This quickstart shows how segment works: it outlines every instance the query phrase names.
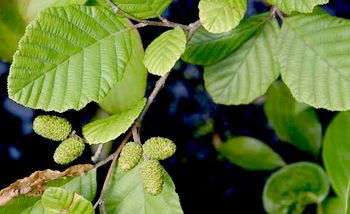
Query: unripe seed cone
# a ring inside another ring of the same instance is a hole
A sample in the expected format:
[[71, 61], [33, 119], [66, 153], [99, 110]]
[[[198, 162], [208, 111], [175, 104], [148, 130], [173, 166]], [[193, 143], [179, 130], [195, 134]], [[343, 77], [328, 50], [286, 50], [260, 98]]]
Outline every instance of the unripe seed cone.
[[46, 138], [56, 141], [60, 141], [65, 140], [70, 133], [72, 128], [71, 124], [64, 118], [59, 117], [57, 116], [45, 115], [41, 115], [37, 117], [36, 117], [33, 123], [33, 130], [39, 135]]
[[53, 157], [55, 162], [63, 165], [67, 164], [71, 162], [77, 158], [83, 153], [85, 146], [83, 139], [76, 137], [71, 137], [65, 140], [57, 147]]
[[140, 166], [141, 176], [141, 177], [144, 189], [146, 192], [154, 196], [159, 194], [162, 192], [164, 180], [163, 178], [164, 172], [162, 167], [158, 160], [149, 160], [142, 162]]
[[154, 137], [149, 139], [148, 139], [143, 146], [144, 153], [145, 153], [148, 158], [152, 159], [163, 160], [170, 157], [174, 154], [176, 150], [176, 146], [174, 142], [169, 139], [161, 137]]
[[140, 144], [133, 142], [128, 142], [123, 148], [120, 154], [119, 158], [118, 165], [121, 170], [128, 171], [134, 168], [139, 162], [142, 156], [142, 147]]

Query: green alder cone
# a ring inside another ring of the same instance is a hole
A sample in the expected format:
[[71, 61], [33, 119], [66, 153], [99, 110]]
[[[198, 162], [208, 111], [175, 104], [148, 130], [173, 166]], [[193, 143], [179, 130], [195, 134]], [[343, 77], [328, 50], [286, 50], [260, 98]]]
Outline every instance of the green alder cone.
[[146, 161], [141, 163], [140, 167], [142, 183], [143, 183], [144, 190], [151, 195], [155, 196], [161, 193], [163, 188], [164, 178], [163, 179], [164, 171], [159, 161], [155, 160], [148, 160]]
[[143, 146], [143, 149], [147, 157], [151, 159], [162, 160], [163, 160], [170, 157], [174, 154], [176, 150], [176, 146], [174, 142], [171, 140], [166, 138], [160, 137], [155, 137], [148, 139]]
[[64, 118], [59, 117], [57, 116], [45, 115], [41, 115], [37, 117], [36, 117], [33, 123], [33, 130], [39, 135], [46, 138], [50, 139], [54, 141], [62, 141], [66, 139], [70, 133], [72, 128], [71, 124]]
[[135, 142], [128, 142], [123, 148], [120, 154], [118, 164], [121, 170], [125, 171], [129, 171], [135, 167], [139, 162], [142, 156], [142, 149], [141, 145]]
[[53, 157], [55, 162], [62, 165], [68, 164], [77, 158], [83, 153], [85, 146], [83, 139], [82, 139], [78, 137], [71, 137], [65, 140], [57, 147]]

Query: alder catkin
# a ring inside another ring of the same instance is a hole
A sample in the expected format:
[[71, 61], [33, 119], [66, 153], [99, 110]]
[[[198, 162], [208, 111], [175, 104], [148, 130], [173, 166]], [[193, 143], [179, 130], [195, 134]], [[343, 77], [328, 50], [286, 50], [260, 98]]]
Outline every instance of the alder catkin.
[[71, 162], [77, 158], [83, 153], [85, 146], [83, 139], [82, 139], [78, 137], [70, 137], [62, 142], [56, 149], [56, 150], [53, 156], [55, 162], [63, 165], [67, 164]]
[[176, 150], [176, 146], [175, 144], [172, 140], [162, 137], [153, 137], [149, 139], [148, 139], [143, 146], [143, 148], [144, 152], [148, 158], [153, 159], [159, 160], [163, 160], [170, 157], [174, 154]]
[[129, 171], [135, 167], [139, 162], [142, 156], [142, 147], [140, 144], [133, 142], [128, 142], [123, 148], [121, 152], [119, 157], [118, 164], [119, 168], [124, 171]]
[[164, 172], [162, 167], [158, 160], [147, 160], [143, 162], [142, 162], [140, 166], [141, 177], [144, 189], [146, 192], [154, 196], [159, 194], [161, 193], [163, 188], [164, 178], [163, 179]]
[[71, 124], [64, 118], [59, 117], [57, 116], [45, 115], [41, 115], [37, 117], [36, 117], [33, 123], [33, 130], [39, 135], [46, 138], [56, 141], [60, 141], [65, 140], [70, 133], [72, 128]]

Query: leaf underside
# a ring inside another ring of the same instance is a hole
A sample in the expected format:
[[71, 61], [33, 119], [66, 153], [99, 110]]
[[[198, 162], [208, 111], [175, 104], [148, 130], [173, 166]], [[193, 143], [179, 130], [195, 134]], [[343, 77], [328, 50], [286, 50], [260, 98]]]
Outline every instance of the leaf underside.
[[14, 57], [14, 61], [10, 69], [10, 74], [8, 78], [8, 92], [11, 99], [27, 107], [49, 111], [63, 112], [69, 109], [79, 110], [92, 101], [98, 101], [105, 97], [113, 85], [122, 79], [126, 65], [131, 59], [133, 48], [133, 42], [139, 39], [137, 33], [131, 29], [131, 23], [126, 19], [117, 18], [112, 12], [101, 7], [75, 6], [50, 8], [41, 12], [38, 17], [27, 28], [25, 35], [20, 42], [20, 47]]

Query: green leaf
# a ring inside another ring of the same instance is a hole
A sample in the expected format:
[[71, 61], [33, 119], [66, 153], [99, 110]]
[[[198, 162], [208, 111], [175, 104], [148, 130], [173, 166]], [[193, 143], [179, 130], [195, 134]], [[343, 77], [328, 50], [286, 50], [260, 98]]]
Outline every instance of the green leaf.
[[346, 201], [345, 212], [346, 214], [350, 214], [350, 181], [347, 188]]
[[345, 112], [342, 112], [335, 116], [335, 117], [327, 128], [324, 139], [322, 153], [323, 161], [332, 186], [338, 197], [345, 201], [346, 195], [346, 191], [350, 175], [350, 134], [348, 130], [350, 129], [350, 112], [349, 111]]
[[14, 54], [17, 48], [20, 39], [24, 33], [25, 29], [25, 24], [19, 12], [18, 5], [14, 1], [10, 0], [1, 0], [0, 3], [0, 41], [0, 60], [11, 61]]
[[291, 12], [295, 11], [303, 13], [312, 13], [315, 6], [325, 4], [329, 2], [329, 0], [268, 0], [266, 1], [280, 9], [286, 13], [290, 14]]
[[329, 190], [329, 183], [326, 174], [320, 166], [312, 163], [304, 162], [299, 162], [283, 167], [270, 176], [265, 185], [263, 192], [263, 202], [266, 212], [271, 213], [302, 213], [306, 205], [313, 203], [320, 203], [327, 197]]
[[258, 30], [253, 36], [230, 55], [218, 63], [204, 68], [204, 79], [206, 88], [209, 93], [215, 102], [220, 104], [231, 105], [248, 104], [258, 97], [264, 94], [270, 85], [279, 75], [279, 71], [277, 68], [273, 54], [275, 47], [275, 41], [279, 32], [279, 27], [277, 22], [274, 18], [265, 22], [262, 29]]
[[117, 4], [118, 8], [131, 15], [141, 19], [146, 19], [160, 17], [163, 12], [169, 5], [172, 1], [173, 0], [112, 0]]
[[279, 50], [277, 54], [281, 68], [282, 79], [288, 86], [296, 100], [318, 108], [324, 108], [330, 110], [345, 110], [350, 109], [350, 74], [348, 71], [350, 67], [350, 62], [348, 59], [350, 56], [350, 43], [349, 39], [350, 35], [350, 21], [324, 14], [318, 15], [300, 15], [286, 18], [283, 23], [282, 27], [282, 31], [279, 38]]
[[169, 72], [184, 52], [186, 48], [186, 36], [184, 32], [181, 28], [176, 28], [172, 30], [169, 30], [162, 34], [151, 43], [147, 48], [145, 54], [144, 63], [149, 72], [153, 74], [162, 76]]
[[266, 14], [260, 14], [244, 20], [234, 29], [228, 32], [219, 34], [214, 34], [207, 31], [201, 26], [194, 34], [191, 39], [187, 44], [186, 51], [182, 56], [182, 60], [192, 64], [203, 65], [210, 65], [218, 62], [223, 59], [230, 54], [235, 50], [243, 43], [249, 39], [254, 33], [262, 28], [267, 19], [269, 19], [269, 14], [265, 13]]
[[77, 4], [83, 5], [88, 1], [86, 0], [29, 0], [31, 1], [25, 0], [14, 0], [18, 2], [20, 13], [21, 11], [22, 16], [26, 21], [28, 23], [32, 21], [37, 16], [40, 11], [46, 8], [52, 7], [56, 7], [72, 5]]
[[269, 122], [277, 135], [281, 140], [289, 143], [303, 150], [311, 153], [317, 156], [318, 153], [321, 147], [322, 137], [322, 128], [320, 123], [318, 120], [315, 110], [304, 104], [296, 102], [289, 90], [282, 82], [278, 81], [271, 85], [267, 93], [267, 98], [264, 107], [265, 113]]
[[122, 172], [116, 168], [115, 169], [112, 177], [108, 185], [105, 197], [105, 205], [108, 213], [122, 213], [145, 214], [157, 213], [161, 212], [163, 214], [182, 214], [183, 212], [179, 200], [179, 198], [175, 190], [175, 186], [170, 176], [165, 171], [164, 179], [163, 190], [158, 196], [153, 196], [145, 192], [141, 181], [139, 164], [137, 167], [128, 172]]
[[243, 18], [245, 13], [247, 9], [247, 0], [201, 0], [198, 5], [199, 9], [199, 13], [200, 21], [204, 28], [208, 31], [212, 33], [220, 33], [227, 32], [231, 30], [238, 25]]
[[93, 144], [105, 143], [118, 137], [126, 131], [127, 131], [137, 118], [141, 112], [146, 103], [146, 99], [142, 99], [134, 106], [130, 109], [126, 111], [110, 116], [106, 118], [94, 121], [88, 124], [83, 127], [83, 134], [88, 143]]
[[85, 214], [93, 214], [94, 210], [93, 206], [90, 201], [86, 200], [85, 198], [74, 192], [75, 193], [68, 191], [67, 190], [55, 187], [49, 187], [44, 193], [42, 197], [42, 204], [46, 213], [69, 213], [80, 214], [78, 213]]
[[[334, 197], [328, 197], [323, 203], [324, 212], [323, 213], [325, 214], [344, 214], [345, 207], [344, 202], [340, 198]], [[318, 214], [322, 214], [322, 213], [318, 213]]]
[[[131, 108], [139, 102], [144, 96], [146, 91], [147, 83], [147, 71], [143, 63], [143, 59], [144, 55], [143, 47], [141, 42], [133, 42], [133, 50], [131, 58], [132, 60], [126, 65], [125, 72], [123, 79], [113, 86], [113, 87], [107, 95], [103, 100], [99, 102], [100, 107], [109, 113], [112, 114], [120, 113], [127, 110]], [[138, 40], [141, 41], [141, 38]]]
[[218, 150], [220, 153], [222, 155], [234, 164], [239, 166], [247, 170], [272, 170], [280, 167], [286, 165], [282, 158], [267, 145], [259, 140], [249, 137], [235, 137], [230, 139], [225, 143], [219, 146]]
[[[60, 187], [72, 192], [76, 192], [89, 200], [93, 200], [95, 197], [97, 189], [96, 174], [96, 169], [91, 170], [84, 175], [83, 176], [69, 177], [64, 178], [51, 181], [46, 186], [55, 187]], [[13, 199], [5, 205], [0, 207], [0, 213], [18, 213], [23, 214], [40, 213], [44, 213], [41, 201], [41, 197], [25, 196], [20, 196]]]
[[139, 43], [139, 37], [135, 30], [127, 19], [118, 18], [110, 11], [101, 7], [75, 6], [59, 7], [45, 9], [28, 27], [24, 36], [20, 42], [20, 49], [16, 52], [8, 80], [8, 90], [10, 98], [19, 103], [28, 107], [48, 111], [52, 110], [62, 112], [71, 109], [79, 110], [92, 101], [98, 102], [103, 99], [114, 85], [122, 79], [126, 67], [131, 58], [134, 43]]

